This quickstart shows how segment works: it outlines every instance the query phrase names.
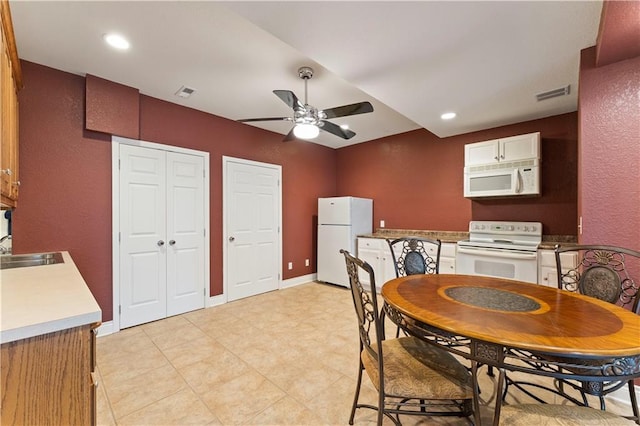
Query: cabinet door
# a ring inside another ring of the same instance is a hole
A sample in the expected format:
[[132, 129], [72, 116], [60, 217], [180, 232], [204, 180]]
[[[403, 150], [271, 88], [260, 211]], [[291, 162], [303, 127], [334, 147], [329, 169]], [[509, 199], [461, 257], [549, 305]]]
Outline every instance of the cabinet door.
[[544, 285], [550, 287], [557, 288], [557, 270], [555, 267], [545, 266], [541, 266], [539, 270], [539, 279], [538, 284]]
[[[361, 248], [359, 246], [358, 251], [358, 257], [362, 260], [366, 262], [373, 268], [375, 276], [377, 288], [380, 286], [379, 280], [380, 282], [382, 271], [380, 257], [380, 252], [378, 248], [369, 248], [365, 247]], [[368, 274], [366, 274], [361, 269], [359, 274], [360, 280], [363, 285], [370, 286], [370, 282]]]
[[3, 30], [1, 34], [0, 52], [1, 56], [0, 61], [0, 121], [0, 143], [1, 147], [0, 158], [0, 191], [2, 204], [9, 207], [15, 207], [18, 194], [19, 179], [18, 174], [18, 105], [16, 81], [14, 75], [15, 70], [11, 63], [9, 50], [10, 46]]
[[455, 258], [445, 257], [441, 257], [439, 267], [439, 273], [442, 274], [455, 274]]
[[4, 425], [85, 425], [94, 424], [92, 407], [95, 402], [94, 387], [91, 381], [91, 348], [92, 340], [89, 324], [3, 344], [0, 348], [0, 368], [2, 372], [0, 387], [0, 399], [3, 404], [0, 413], [0, 423]]
[[540, 157], [540, 145], [539, 143], [540, 133], [533, 133], [500, 139], [500, 161], [507, 162]]
[[481, 142], [465, 145], [465, 166], [479, 165], [486, 164], [495, 163], [499, 161], [499, 140], [491, 140], [489, 141]]
[[[377, 278], [377, 286], [380, 291], [383, 284], [392, 279], [396, 279], [396, 274], [394, 260], [390, 249], [387, 242], [384, 240], [384, 245], [381, 249], [381, 267], [383, 275], [381, 279]], [[400, 253], [402, 247], [396, 247], [396, 258]]]

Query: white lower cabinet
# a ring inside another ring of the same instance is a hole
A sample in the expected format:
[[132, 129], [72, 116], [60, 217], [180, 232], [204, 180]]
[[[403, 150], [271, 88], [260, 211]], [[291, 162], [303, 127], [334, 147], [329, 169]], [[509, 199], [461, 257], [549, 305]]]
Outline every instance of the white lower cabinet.
[[[538, 284], [539, 284], [555, 288], [558, 286], [556, 261], [555, 256], [555, 250], [538, 250]], [[561, 254], [563, 265], [568, 265], [564, 272], [571, 268], [575, 267], [577, 264], [577, 253], [568, 252]]]
[[[377, 290], [379, 291], [384, 283], [396, 277], [393, 259], [388, 243], [385, 239], [377, 238], [358, 238], [358, 257], [368, 263], [374, 269]], [[361, 274], [360, 279], [362, 284], [370, 285], [369, 279]]]
[[441, 243], [441, 252], [439, 266], [439, 274], [455, 274], [456, 270], [456, 255], [457, 243]]
[[[390, 249], [386, 240], [381, 238], [373, 238], [359, 237], [357, 247], [358, 257], [371, 265], [374, 270], [377, 290], [379, 291], [384, 283], [396, 277], [395, 269]], [[457, 245], [454, 243], [442, 243], [439, 270], [440, 273], [455, 273], [455, 263], [456, 249]], [[361, 275], [360, 279], [363, 284], [370, 285], [368, 278]], [[429, 249], [429, 254], [435, 257], [436, 255], [435, 249]], [[397, 251], [396, 256], [400, 254], [400, 246]]]

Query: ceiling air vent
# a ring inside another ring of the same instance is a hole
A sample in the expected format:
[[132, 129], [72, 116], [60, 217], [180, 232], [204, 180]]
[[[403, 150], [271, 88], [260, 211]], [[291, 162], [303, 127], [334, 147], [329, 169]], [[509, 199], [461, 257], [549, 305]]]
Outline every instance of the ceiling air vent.
[[189, 87], [183, 86], [174, 94], [176, 95], [183, 98], [187, 98], [191, 96], [195, 91], [195, 89]]
[[536, 97], [538, 102], [539, 101], [545, 100], [556, 97], [568, 95], [570, 92], [570, 85], [566, 85], [568, 86], [564, 87], [537, 94]]

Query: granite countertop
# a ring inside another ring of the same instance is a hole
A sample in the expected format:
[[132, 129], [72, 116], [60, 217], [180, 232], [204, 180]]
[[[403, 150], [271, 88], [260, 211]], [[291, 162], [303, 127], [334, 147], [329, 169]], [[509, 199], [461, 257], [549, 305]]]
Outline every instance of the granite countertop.
[[540, 249], [548, 249], [553, 250], [557, 244], [577, 244], [577, 236], [573, 235], [543, 235], [541, 244], [537, 247]]
[[[469, 233], [465, 231], [448, 231], [426, 230], [388, 229], [390, 228], [377, 228], [374, 233], [359, 235], [359, 237], [374, 238], [397, 238], [409, 236], [415, 236], [432, 239], [439, 239], [444, 243], [456, 243], [459, 241], [469, 239]], [[554, 249], [557, 244], [577, 244], [577, 236], [573, 235], [543, 235], [541, 244], [537, 247], [540, 249]]]
[[5, 343], [54, 332], [83, 325], [101, 322], [101, 310], [68, 252], [62, 251], [64, 263], [0, 270], [0, 343]]
[[456, 243], [461, 240], [469, 239], [469, 233], [465, 231], [447, 231], [425, 230], [413, 230], [399, 229], [377, 228], [375, 232], [370, 234], [359, 235], [359, 237], [374, 238], [380, 238], [384, 239], [389, 238], [397, 238], [409, 236], [414, 236], [432, 239], [439, 239], [444, 243]]

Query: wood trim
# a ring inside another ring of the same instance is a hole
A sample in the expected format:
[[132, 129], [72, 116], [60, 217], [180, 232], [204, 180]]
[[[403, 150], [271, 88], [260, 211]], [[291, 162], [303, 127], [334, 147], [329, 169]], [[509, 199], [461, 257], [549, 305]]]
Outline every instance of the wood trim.
[[7, 44], [7, 48], [11, 62], [13, 75], [17, 90], [23, 89], [22, 75], [19, 57], [18, 58], [17, 48], [11, 16], [9, 1], [7, 0], [0, 0], [0, 14], [3, 28], [5, 35], [5, 40]]

